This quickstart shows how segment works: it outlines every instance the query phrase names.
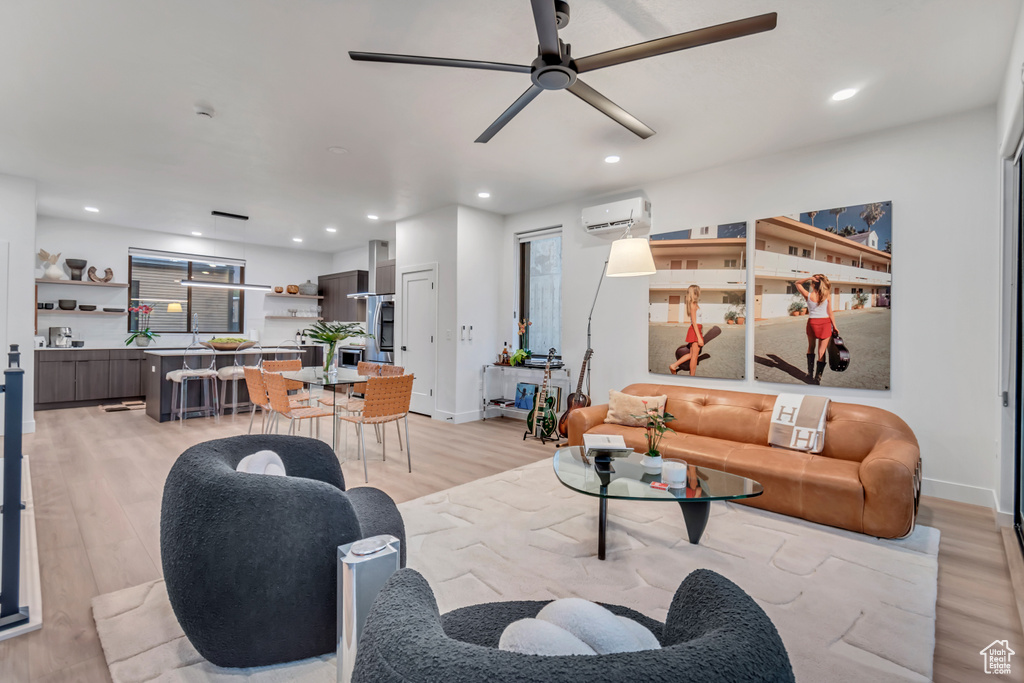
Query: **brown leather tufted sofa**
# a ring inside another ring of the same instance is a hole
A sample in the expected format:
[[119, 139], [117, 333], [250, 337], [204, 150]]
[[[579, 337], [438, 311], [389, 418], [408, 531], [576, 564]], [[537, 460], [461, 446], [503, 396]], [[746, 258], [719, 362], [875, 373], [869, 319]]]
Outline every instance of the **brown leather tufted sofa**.
[[[755, 479], [764, 486], [764, 494], [742, 503], [794, 517], [885, 538], [903, 537], [913, 531], [921, 479], [920, 450], [915, 436], [903, 420], [883, 409], [844, 403], [830, 402], [823, 453], [815, 455], [767, 446], [768, 436], [775, 396], [668, 385], [633, 384], [622, 392], [642, 396], [668, 395], [666, 410], [675, 417], [661, 445], [662, 455]], [[645, 450], [644, 429], [603, 423], [609, 406], [599, 405], [571, 412], [568, 428], [570, 445], [581, 445], [583, 433], [621, 434], [634, 450]]]

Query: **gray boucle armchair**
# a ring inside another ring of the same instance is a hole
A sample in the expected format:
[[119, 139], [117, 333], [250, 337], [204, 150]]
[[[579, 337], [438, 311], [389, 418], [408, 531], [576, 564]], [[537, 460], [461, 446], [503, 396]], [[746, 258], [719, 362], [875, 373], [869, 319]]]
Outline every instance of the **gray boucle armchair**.
[[[313, 439], [274, 435], [246, 435], [201, 443], [184, 452], [173, 465], [165, 484], [161, 512], [161, 556], [168, 597], [182, 630], [199, 653], [212, 663], [224, 667], [252, 667], [291, 661], [333, 652], [336, 646], [336, 608], [337, 546], [370, 536], [389, 533], [401, 540], [401, 566], [405, 566], [405, 533], [401, 516], [391, 497], [376, 488], [362, 487], [347, 491], [338, 459], [328, 444]], [[241, 458], [264, 449], [276, 452], [285, 464], [286, 477], [241, 473], [234, 471]]]
[[695, 570], [679, 585], [664, 625], [625, 607], [605, 605], [612, 613], [632, 618], [654, 632], [663, 649], [600, 655], [541, 656], [515, 653], [496, 649], [503, 628], [518, 619], [535, 617], [547, 601], [500, 602], [466, 607], [440, 616], [432, 591], [423, 576], [411, 569], [402, 569], [392, 576], [375, 601], [361, 636], [352, 683], [579, 683], [616, 683], [642, 680], [669, 683], [792, 683], [795, 679], [785, 647], [770, 619], [750, 596], [732, 582], [709, 570]]

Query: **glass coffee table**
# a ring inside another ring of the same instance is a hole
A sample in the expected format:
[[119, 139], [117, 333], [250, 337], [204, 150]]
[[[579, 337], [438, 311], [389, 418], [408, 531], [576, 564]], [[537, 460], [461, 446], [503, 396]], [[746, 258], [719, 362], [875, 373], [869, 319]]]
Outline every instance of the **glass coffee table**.
[[[711, 501], [747, 499], [762, 495], [763, 487], [758, 481], [702, 466], [688, 465], [686, 486], [676, 489], [652, 488], [651, 482], [661, 483], [661, 470], [653, 474], [647, 472], [641, 463], [644, 454], [633, 452], [628, 457], [616, 458], [584, 457], [582, 447], [576, 446], [560, 449], [553, 457], [553, 467], [558, 480], [569, 489], [599, 498], [598, 559], [605, 560], [605, 552], [608, 499], [614, 499], [678, 503], [683, 513], [690, 543], [698, 544], [708, 521]], [[665, 462], [686, 462], [665, 458]]]

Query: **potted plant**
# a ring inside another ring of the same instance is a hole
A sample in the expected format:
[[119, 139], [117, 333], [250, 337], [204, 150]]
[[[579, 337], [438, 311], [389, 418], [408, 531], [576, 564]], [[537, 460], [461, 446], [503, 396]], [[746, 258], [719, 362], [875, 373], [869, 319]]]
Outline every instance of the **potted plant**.
[[513, 352], [514, 353], [510, 356], [509, 365], [514, 366], [521, 365], [529, 356], [529, 352], [524, 349], [520, 348]]
[[153, 340], [160, 335], [150, 330], [149, 325], [149, 321], [153, 308], [145, 303], [139, 306], [129, 308], [129, 312], [137, 314], [137, 331], [131, 333], [125, 341], [125, 346], [129, 345], [133, 342], [140, 347], [148, 347]]
[[374, 336], [363, 331], [358, 323], [324, 322], [317, 322], [303, 333], [312, 340], [326, 344], [328, 348], [324, 357], [324, 373], [329, 372], [339, 343], [347, 339], [355, 337], [372, 337]]
[[859, 292], [854, 295], [854, 302], [853, 309], [860, 309], [864, 307], [868, 300], [868, 295], [862, 292]]
[[725, 313], [724, 318], [727, 324], [732, 325], [736, 324], [737, 314], [736, 310], [730, 310]]
[[645, 429], [645, 436], [647, 451], [642, 460], [642, 465], [647, 473], [655, 474], [661, 470], [663, 460], [659, 448], [662, 439], [665, 433], [674, 431], [666, 425], [676, 417], [666, 411], [660, 411], [656, 408], [648, 408], [647, 401], [643, 401], [645, 408], [645, 413], [630, 416], [642, 422]]
[[[524, 355], [520, 358], [528, 358], [532, 356], [532, 353], [529, 349], [529, 328], [533, 323], [526, 319], [522, 319], [518, 325], [518, 333], [520, 345], [520, 350]], [[512, 362], [512, 366], [518, 363]], [[521, 364], [522, 360], [519, 361]]]
[[788, 311], [791, 316], [799, 316], [803, 315], [806, 308], [806, 302], [801, 298], [799, 299], [794, 299], [788, 307]]

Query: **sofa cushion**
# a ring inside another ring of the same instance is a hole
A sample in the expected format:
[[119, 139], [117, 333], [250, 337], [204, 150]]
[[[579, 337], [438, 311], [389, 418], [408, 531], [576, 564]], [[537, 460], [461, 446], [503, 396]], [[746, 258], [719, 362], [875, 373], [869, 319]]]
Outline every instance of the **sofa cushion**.
[[605, 422], [631, 427], [645, 427], [645, 419], [634, 417], [638, 415], [643, 415], [646, 411], [655, 409], [660, 413], [664, 413], [667, 395], [653, 396], [641, 396], [610, 390], [609, 395], [609, 406]]

